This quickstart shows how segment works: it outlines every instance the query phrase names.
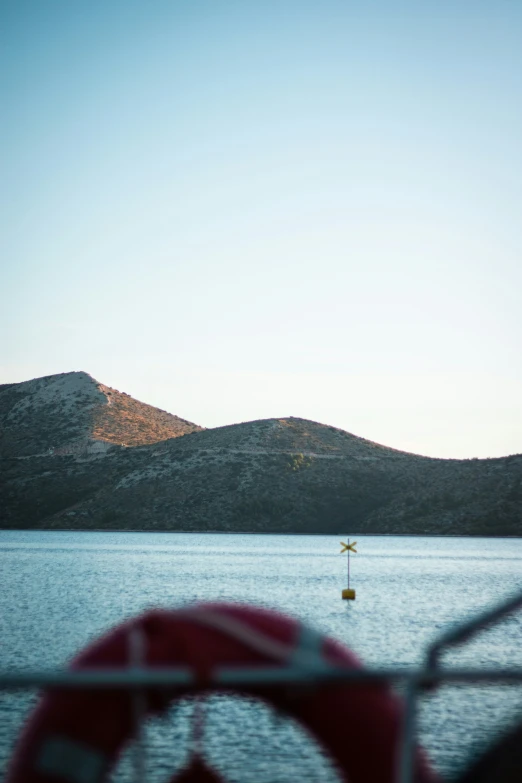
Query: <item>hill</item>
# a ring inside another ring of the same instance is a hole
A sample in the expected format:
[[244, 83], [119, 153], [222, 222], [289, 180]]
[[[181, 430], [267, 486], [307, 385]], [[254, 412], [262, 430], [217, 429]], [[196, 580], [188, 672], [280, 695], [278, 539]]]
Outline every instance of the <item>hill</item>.
[[[10, 445], [10, 459], [4, 459], [4, 479], [1, 527], [155, 530], [218, 530], [230, 532], [357, 533], [482, 535], [522, 535], [522, 455], [486, 460], [451, 460], [427, 458], [385, 447], [330, 426], [292, 417], [255, 421], [204, 430], [100, 385], [84, 373], [74, 373], [90, 380], [90, 397], [84, 389], [80, 395], [67, 392], [67, 401], [55, 395], [53, 405], [61, 410], [65, 446], [42, 452], [42, 445], [53, 438], [51, 411], [46, 413], [46, 427], [30, 448], [18, 440], [44, 410], [41, 392], [34, 392], [31, 402], [22, 405], [14, 387], [0, 387], [0, 400], [8, 390], [16, 415], [4, 412], [3, 440]], [[69, 447], [83, 442], [114, 444], [99, 452]], [[57, 380], [66, 376], [49, 376], [54, 389], [70, 388]], [[109, 396], [117, 395], [110, 405], [96, 395]], [[175, 435], [164, 437], [170, 426]]]
[[101, 384], [85, 372], [72, 372], [44, 377], [21, 383], [0, 385], [0, 457], [12, 457], [93, 453], [106, 451], [111, 445], [137, 446], [153, 443], [203, 429], [195, 424], [136, 400], [126, 394]]

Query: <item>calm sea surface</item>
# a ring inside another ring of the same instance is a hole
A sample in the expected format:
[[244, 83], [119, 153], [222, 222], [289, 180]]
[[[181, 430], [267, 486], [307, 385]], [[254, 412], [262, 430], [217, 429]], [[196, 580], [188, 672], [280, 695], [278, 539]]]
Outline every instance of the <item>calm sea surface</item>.
[[[339, 594], [346, 581], [346, 558], [339, 555], [339, 537], [200, 534], [35, 532], [4, 531], [0, 533], [0, 668], [12, 670], [60, 666], [91, 639], [122, 620], [152, 606], [170, 607], [207, 599], [248, 601], [288, 612], [350, 646], [366, 663], [406, 667], [421, 662], [424, 646], [443, 630], [522, 588], [522, 539], [358, 537], [358, 554], [351, 558], [352, 586], [358, 591], [355, 603], [342, 601]], [[208, 758], [231, 782], [333, 781], [338, 779], [325, 757], [299, 726], [262, 705], [241, 698], [214, 696], [206, 704], [205, 747]], [[438, 770], [450, 777], [455, 776], [498, 730], [522, 715], [522, 688], [506, 686], [446, 686], [423, 698], [421, 710], [421, 739]], [[187, 759], [191, 704], [183, 701], [163, 719], [152, 720], [147, 728], [147, 780], [164, 782]], [[522, 666], [522, 617], [512, 616], [447, 658], [447, 663], [478, 666]], [[4, 768], [13, 743], [34, 695], [0, 693], [0, 769]], [[113, 779], [127, 779], [129, 758], [124, 756]]]

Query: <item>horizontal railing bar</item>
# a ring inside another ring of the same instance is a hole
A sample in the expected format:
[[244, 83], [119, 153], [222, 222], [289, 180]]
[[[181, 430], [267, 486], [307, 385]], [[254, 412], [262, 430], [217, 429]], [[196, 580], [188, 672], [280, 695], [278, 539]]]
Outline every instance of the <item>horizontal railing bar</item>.
[[312, 677], [315, 681], [325, 681], [332, 680], [350, 683], [373, 683], [395, 681], [417, 681], [420, 686], [447, 679], [455, 681], [462, 680], [489, 680], [498, 678], [510, 681], [522, 681], [522, 668], [500, 670], [496, 669], [490, 670], [456, 669], [444, 672], [439, 669], [413, 670], [395, 669], [381, 669], [349, 670], [333, 667], [329, 668], [325, 667], [317, 668], [292, 667], [283, 669], [279, 671], [267, 669], [261, 673], [255, 669], [222, 669], [217, 671], [215, 679], [222, 685], [254, 684], [258, 682], [279, 683], [291, 682], [308, 683]]
[[[522, 668], [486, 669], [457, 668], [449, 670], [431, 668], [408, 670], [397, 668], [350, 670], [339, 667], [320, 666], [316, 667], [291, 666], [287, 667], [237, 667], [233, 668], [217, 667], [211, 677], [204, 682], [205, 687], [226, 688], [246, 686], [288, 684], [306, 684], [331, 681], [350, 683], [376, 683], [390, 681], [416, 682], [419, 688], [441, 682], [455, 683], [462, 682], [522, 682]], [[75, 671], [48, 671], [0, 672], [0, 690], [40, 687], [85, 688], [101, 688], [171, 687], [181, 689], [201, 686], [201, 680], [192, 669], [184, 667], [158, 669], [134, 668], [120, 669], [86, 669]]]

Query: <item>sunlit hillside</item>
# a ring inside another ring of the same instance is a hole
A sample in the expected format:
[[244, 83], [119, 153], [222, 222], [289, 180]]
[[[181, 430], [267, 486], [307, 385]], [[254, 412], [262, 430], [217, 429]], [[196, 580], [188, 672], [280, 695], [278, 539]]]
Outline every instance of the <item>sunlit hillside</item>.
[[2, 527], [155, 530], [200, 530], [311, 533], [387, 533], [457, 535], [522, 535], [522, 455], [486, 460], [457, 460], [435, 459], [395, 450], [324, 424], [291, 417], [254, 421], [206, 430], [100, 384], [85, 373], [72, 373], [1, 387], [3, 474], [1, 522]]

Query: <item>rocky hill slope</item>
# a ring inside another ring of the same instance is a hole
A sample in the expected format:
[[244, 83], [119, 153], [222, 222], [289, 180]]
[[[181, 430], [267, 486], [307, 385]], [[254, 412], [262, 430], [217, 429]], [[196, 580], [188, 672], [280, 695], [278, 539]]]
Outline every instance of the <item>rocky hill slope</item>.
[[0, 385], [0, 457], [18, 457], [105, 452], [111, 444], [134, 446], [149, 444], [201, 430], [197, 425], [138, 401], [128, 395], [101, 384], [85, 372], [72, 372], [44, 377], [21, 383]]
[[[391, 449], [329, 426], [291, 417], [258, 421], [205, 430], [137, 402], [97, 383], [84, 374], [74, 373], [92, 381], [91, 397], [76, 395], [74, 405], [57, 397], [47, 410], [45, 431], [29, 444], [22, 437], [38, 419], [41, 395], [26, 405], [13, 387], [0, 387], [0, 400], [7, 390], [16, 409], [4, 407], [2, 440], [9, 445], [9, 457], [3, 460], [1, 527], [157, 530], [203, 530], [314, 533], [368, 533], [482, 535], [522, 535], [522, 455], [488, 460], [454, 460], [432, 459]], [[61, 411], [65, 446], [43, 449], [56, 435], [51, 426], [55, 406]], [[66, 444], [78, 443], [78, 439], [114, 444], [102, 451], [65, 449]], [[109, 406], [93, 395], [119, 395]], [[48, 383], [68, 376], [51, 376]], [[174, 436], [165, 435], [170, 425]], [[111, 421], [112, 411], [120, 413]]]

